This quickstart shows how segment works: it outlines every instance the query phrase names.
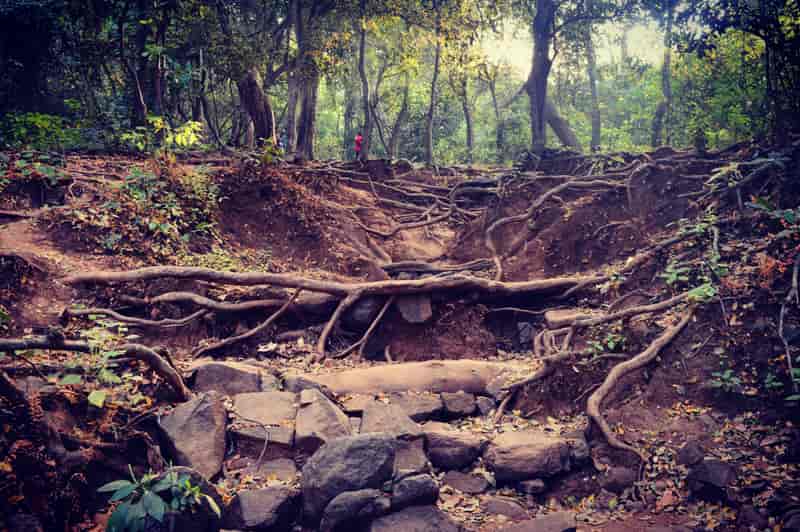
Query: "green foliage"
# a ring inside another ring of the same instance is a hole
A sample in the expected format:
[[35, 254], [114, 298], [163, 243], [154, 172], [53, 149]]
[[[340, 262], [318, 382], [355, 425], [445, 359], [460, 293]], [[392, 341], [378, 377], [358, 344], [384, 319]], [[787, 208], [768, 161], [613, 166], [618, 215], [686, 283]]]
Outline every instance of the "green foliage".
[[80, 144], [80, 130], [70, 127], [66, 119], [62, 116], [40, 113], [17, 113], [11, 112], [0, 119], [0, 147], [19, 149], [23, 148], [44, 151], [70, 149]]
[[170, 471], [161, 476], [153, 473], [146, 473], [138, 480], [129, 465], [131, 480], [118, 480], [105, 484], [97, 490], [102, 493], [110, 493], [109, 502], [120, 502], [109, 519], [106, 530], [110, 532], [136, 532], [144, 530], [149, 517], [162, 524], [169, 513], [192, 513], [203, 504], [207, 504], [218, 517], [221, 515], [220, 508], [210, 496], [202, 493], [199, 486], [192, 485], [190, 477]]
[[40, 179], [46, 181], [50, 186], [54, 186], [61, 180], [67, 177], [66, 173], [64, 169], [65, 163], [64, 159], [60, 155], [53, 153], [46, 153], [30, 150], [20, 151], [17, 159], [12, 166], [13, 172], [24, 178], [31, 180], [35, 180]]
[[122, 132], [119, 137], [121, 144], [133, 151], [141, 153], [153, 153], [159, 150], [166, 152], [184, 151], [199, 146], [202, 140], [203, 125], [199, 122], [193, 121], [188, 121], [174, 128], [162, 116], [148, 115], [147, 120], [147, 126], [139, 126], [130, 130]]
[[592, 352], [598, 354], [605, 352], [617, 352], [623, 348], [626, 342], [626, 337], [621, 334], [612, 332], [608, 332], [599, 340], [590, 340], [588, 343]]
[[671, 260], [666, 267], [664, 272], [658, 275], [670, 286], [688, 282], [690, 279], [688, 275], [691, 269]]
[[710, 381], [710, 385], [714, 388], [719, 389], [727, 393], [740, 392], [742, 389], [742, 379], [730, 368], [728, 368], [721, 371], [712, 372], [713, 379]]

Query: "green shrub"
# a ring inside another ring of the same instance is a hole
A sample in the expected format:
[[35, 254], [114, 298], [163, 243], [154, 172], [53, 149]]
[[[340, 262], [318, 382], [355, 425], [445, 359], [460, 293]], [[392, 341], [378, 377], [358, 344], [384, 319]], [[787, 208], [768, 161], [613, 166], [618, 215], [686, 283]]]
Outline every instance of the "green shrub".
[[69, 149], [80, 145], [81, 133], [79, 129], [71, 127], [67, 120], [62, 116], [40, 113], [9, 113], [0, 120], [0, 137], [2, 141], [1, 147], [18, 149], [27, 148], [42, 151]]

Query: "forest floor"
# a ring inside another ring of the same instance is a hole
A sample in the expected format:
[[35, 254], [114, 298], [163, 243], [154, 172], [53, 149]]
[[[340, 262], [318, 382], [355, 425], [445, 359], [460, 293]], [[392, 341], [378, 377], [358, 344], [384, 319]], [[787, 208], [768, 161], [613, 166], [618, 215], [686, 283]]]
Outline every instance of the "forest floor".
[[[425, 464], [440, 490], [435, 506], [466, 530], [538, 530], [535, 519], [570, 512], [580, 530], [800, 530], [800, 419], [786, 354], [800, 338], [795, 257], [800, 221], [788, 216], [800, 203], [796, 176], [799, 146], [773, 150], [753, 144], [705, 155], [662, 148], [650, 154], [601, 156], [555, 153], [527, 166], [421, 169], [401, 161], [287, 163], [202, 154], [157, 158], [19, 153], [0, 154], [0, 445], [0, 529], [38, 521], [44, 529], [101, 530], [112, 512], [98, 486], [124, 476], [130, 463], [138, 473], [185, 461], [166, 441], [160, 421], [182, 402], [212, 389], [222, 394], [230, 420], [241, 414], [240, 391], [259, 391], [270, 378], [283, 391], [321, 389], [356, 427], [367, 421], [368, 404], [432, 403], [430, 411], [407, 409], [433, 463], [434, 432], [448, 430], [477, 436], [481, 452], [460, 467]], [[306, 493], [297, 470], [312, 452], [300, 448], [301, 422], [298, 416], [294, 448], [280, 449], [271, 443], [248, 450], [241, 426], [223, 423], [225, 454], [208, 476], [226, 509], [239, 491], [282, 485]], [[571, 442], [567, 463], [530, 470], [538, 455], [526, 445], [502, 447], [503, 434], [535, 434]], [[251, 369], [261, 376], [257, 389], [236, 388]], [[231, 371], [213, 379], [212, 361], [231, 363]], [[578, 439], [589, 449], [582, 457], [574, 445]], [[263, 459], [278, 469], [264, 473]]]

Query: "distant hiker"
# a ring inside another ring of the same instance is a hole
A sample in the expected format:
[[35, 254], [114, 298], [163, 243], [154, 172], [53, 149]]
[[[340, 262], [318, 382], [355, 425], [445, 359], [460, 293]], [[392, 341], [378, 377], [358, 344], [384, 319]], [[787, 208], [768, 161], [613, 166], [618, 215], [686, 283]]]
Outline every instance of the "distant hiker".
[[355, 137], [355, 159], [358, 160], [360, 159], [362, 147], [363, 138], [360, 131], [359, 131]]

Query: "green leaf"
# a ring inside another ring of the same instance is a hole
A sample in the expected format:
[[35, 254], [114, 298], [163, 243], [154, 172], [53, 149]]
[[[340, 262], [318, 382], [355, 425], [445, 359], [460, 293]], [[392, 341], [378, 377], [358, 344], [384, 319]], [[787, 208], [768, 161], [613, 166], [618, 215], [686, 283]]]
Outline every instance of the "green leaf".
[[131, 505], [128, 514], [126, 524], [128, 525], [129, 529], [133, 523], [142, 520], [146, 514], [143, 503], [141, 500], [136, 503]]
[[97, 489], [98, 492], [112, 492], [116, 491], [121, 488], [127, 486], [134, 484], [127, 480], [117, 480], [108, 483], [104, 485]]
[[110, 517], [106, 527], [106, 532], [123, 532], [126, 528], [127, 519], [130, 505], [127, 503], [121, 503], [114, 511]]
[[214, 512], [217, 516], [218, 518], [221, 517], [221, 511], [219, 507], [212, 497], [208, 496], [210, 495], [203, 494], [209, 505]]
[[785, 401], [800, 401], [800, 394], [796, 394], [788, 396], [785, 399]]
[[122, 487], [112, 494], [108, 502], [112, 502], [119, 501], [125, 499], [129, 496], [136, 490], [137, 486], [131, 483], [130, 485]]
[[88, 399], [89, 403], [94, 406], [98, 408], [102, 408], [104, 404], [105, 400], [107, 396], [107, 392], [100, 390], [94, 390], [89, 394]]
[[142, 498], [142, 502], [147, 513], [148, 514], [159, 522], [162, 522], [164, 514], [167, 509], [166, 504], [160, 496], [151, 491], [147, 491]]
[[58, 384], [65, 385], [77, 385], [83, 382], [82, 376], [75, 374], [69, 374], [62, 376]]
[[118, 384], [122, 382], [122, 379], [114, 373], [106, 368], [104, 368], [99, 371], [97, 376], [98, 380], [105, 384]]

